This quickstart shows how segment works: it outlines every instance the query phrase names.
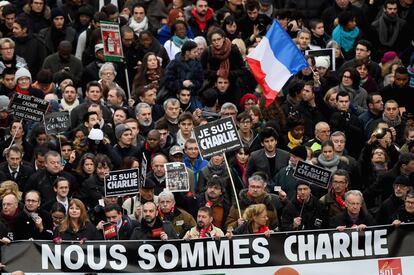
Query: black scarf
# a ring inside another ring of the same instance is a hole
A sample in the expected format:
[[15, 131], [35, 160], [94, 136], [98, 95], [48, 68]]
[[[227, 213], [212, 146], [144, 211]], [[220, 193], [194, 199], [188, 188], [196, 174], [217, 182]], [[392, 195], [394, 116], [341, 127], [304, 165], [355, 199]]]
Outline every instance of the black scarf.
[[392, 47], [396, 41], [405, 23], [405, 21], [397, 16], [391, 17], [383, 13], [379, 18], [378, 20], [372, 23], [373, 27], [377, 30], [379, 36], [379, 40], [381, 44], [385, 46]]

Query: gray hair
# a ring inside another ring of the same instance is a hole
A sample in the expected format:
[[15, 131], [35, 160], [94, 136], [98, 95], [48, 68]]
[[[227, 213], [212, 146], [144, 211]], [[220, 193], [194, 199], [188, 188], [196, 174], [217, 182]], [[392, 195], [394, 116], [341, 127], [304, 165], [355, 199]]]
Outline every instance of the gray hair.
[[163, 190], [158, 196], [158, 200], [160, 201], [164, 196], [166, 199], [170, 199], [175, 202], [174, 194], [170, 191], [166, 190]]
[[198, 44], [202, 44], [206, 47], [207, 47], [207, 43], [206, 39], [202, 36], [198, 36], [193, 39], [195, 43], [196, 42]]
[[267, 184], [267, 183], [265, 179], [259, 175], [252, 175], [251, 178], [250, 176], [248, 180], [249, 186], [252, 181], [261, 182], [264, 186], [265, 188]]
[[340, 131], [335, 131], [335, 132], [331, 134], [331, 138], [334, 137], [340, 136], [344, 137], [344, 138], [346, 142], [346, 136], [344, 132]]
[[363, 195], [361, 191], [357, 190], [350, 190], [346, 192], [344, 198], [345, 196], [345, 201], [347, 201], [347, 200], [350, 195], [359, 196], [361, 199], [361, 203], [365, 202], [364, 201]]
[[238, 110], [235, 104], [234, 104], [230, 102], [227, 102], [223, 104], [220, 110], [220, 114], [221, 113], [225, 112], [223, 111], [227, 109], [232, 109], [238, 111]]
[[174, 98], [168, 98], [168, 99], [164, 101], [163, 106], [164, 110], [166, 110], [168, 106], [168, 104], [170, 104], [174, 105], [174, 106], [178, 104], [179, 105], [180, 103], [178, 99]]
[[103, 72], [104, 71], [111, 70], [114, 74], [116, 77], [117, 71], [116, 73], [115, 67], [111, 62], [107, 62], [105, 63], [104, 63], [101, 67], [99, 71], [99, 77], [101, 77]]
[[152, 107], [148, 104], [143, 102], [141, 102], [137, 104], [135, 108], [135, 115], [139, 114], [140, 110], [146, 108], [152, 109], [150, 108]]
[[111, 90], [115, 90], [116, 92], [116, 96], [118, 97], [122, 97], [122, 100], [125, 102], [127, 100], [125, 91], [118, 85], [114, 85], [109, 88], [109, 92]]

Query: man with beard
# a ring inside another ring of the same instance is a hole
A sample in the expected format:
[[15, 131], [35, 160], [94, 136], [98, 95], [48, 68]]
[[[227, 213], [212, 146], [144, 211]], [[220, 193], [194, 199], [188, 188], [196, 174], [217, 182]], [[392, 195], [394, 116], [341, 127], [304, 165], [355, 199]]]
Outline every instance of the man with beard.
[[211, 208], [213, 219], [213, 225], [223, 230], [224, 230], [224, 226], [225, 222], [230, 210], [231, 205], [229, 201], [225, 200], [224, 193], [224, 186], [225, 182], [221, 178], [217, 176], [213, 176], [207, 183], [207, 187], [206, 191], [202, 193], [197, 195], [197, 207], [200, 208], [204, 206]]
[[127, 213], [127, 214], [131, 219], [139, 221], [143, 218], [142, 205], [147, 202], [151, 201], [158, 205], [158, 196], [154, 196], [154, 190], [155, 184], [153, 180], [146, 178], [144, 184], [140, 185], [139, 189], [138, 194], [125, 200], [122, 207]]
[[71, 54], [72, 50], [72, 45], [70, 41], [64, 40], [60, 42], [56, 52], [46, 57], [43, 64], [42, 68], [50, 70], [54, 75], [54, 77], [62, 73], [69, 74], [73, 80], [75, 84], [79, 84], [81, 79], [83, 69], [82, 62], [77, 58]]
[[378, 225], [388, 224], [394, 220], [389, 217], [395, 218], [396, 214], [404, 204], [407, 195], [412, 189], [412, 185], [410, 181], [407, 177], [399, 176], [395, 178], [393, 185], [394, 193], [387, 199], [382, 203], [376, 215], [376, 220]]
[[70, 114], [72, 110], [78, 106], [79, 106], [79, 100], [77, 94], [76, 88], [71, 84], [69, 84], [64, 87], [63, 91], [62, 98], [60, 101], [60, 106], [62, 111], [68, 111]]
[[188, 21], [188, 25], [191, 27], [193, 34], [194, 32], [194, 37], [198, 36], [202, 36], [206, 37], [208, 29], [216, 24], [214, 17], [214, 13], [213, 9], [208, 6], [208, 0], [197, 0], [194, 7], [191, 12], [191, 16]]
[[[169, 191], [165, 190], [159, 194], [159, 200], [158, 213], [162, 221], [170, 221], [174, 227], [174, 228], [177, 233], [179, 238], [182, 238], [186, 232], [194, 226], [196, 226], [196, 222], [192, 216], [192, 215], [183, 209], [178, 207], [175, 200], [174, 194]], [[178, 196], [180, 195], [178, 192]]]
[[143, 206], [143, 218], [141, 222], [140, 226], [136, 227], [133, 232], [130, 239], [133, 240], [162, 240], [164, 241], [173, 239], [177, 239], [177, 234], [171, 222], [167, 221], [162, 221], [159, 215], [156, 204], [153, 202], [146, 202]]
[[383, 56], [384, 53], [391, 50], [399, 52], [399, 51], [404, 50], [408, 43], [408, 39], [412, 38], [407, 34], [412, 33], [407, 28], [412, 26], [406, 26], [406, 21], [400, 18], [398, 14], [398, 5], [397, 0], [385, 0], [383, 7], [383, 13], [371, 24], [372, 32], [372, 40], [374, 45], [377, 45], [377, 50], [378, 56]]
[[296, 187], [296, 197], [292, 201], [292, 203], [287, 204], [283, 211], [281, 229], [284, 231], [305, 230], [322, 229], [326, 227], [327, 221], [324, 209], [317, 198], [312, 195], [310, 186], [307, 182], [300, 181]]
[[152, 118], [152, 114], [151, 107], [149, 104], [140, 102], [142, 103], [138, 103], [136, 107], [135, 106], [135, 111], [136, 119], [138, 120], [139, 124], [140, 133], [144, 136], [147, 136], [148, 132], [152, 129], [154, 128], [154, 123]]
[[224, 235], [223, 231], [212, 223], [213, 219], [212, 209], [206, 206], [202, 206], [198, 211], [197, 216], [197, 225], [191, 228], [185, 235], [183, 239], [186, 240], [196, 239], [209, 237], [218, 238], [223, 237]]

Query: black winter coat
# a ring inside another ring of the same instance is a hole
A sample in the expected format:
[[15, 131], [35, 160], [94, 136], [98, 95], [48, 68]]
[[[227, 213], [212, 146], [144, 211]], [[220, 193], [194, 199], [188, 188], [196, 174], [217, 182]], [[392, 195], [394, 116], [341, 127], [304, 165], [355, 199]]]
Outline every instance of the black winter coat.
[[352, 221], [347, 211], [344, 212], [337, 215], [331, 219], [329, 227], [331, 228], [335, 228], [339, 226], [345, 226], [350, 229], [353, 225], [357, 225], [364, 224], [368, 226], [372, 226], [376, 224], [374, 218], [368, 213], [361, 210], [361, 211], [358, 218], [355, 223]]
[[41, 240], [48, 240], [52, 239], [53, 233], [52, 229], [53, 227], [52, 219], [49, 213], [39, 208], [37, 212], [41, 219], [42, 219], [42, 223], [44, 228], [42, 232], [37, 229], [33, 220], [26, 211], [21, 211], [15, 218], [13, 224], [13, 240], [26, 240], [30, 238]]
[[58, 237], [62, 238], [62, 240], [74, 241], [89, 240], [98, 240], [102, 239], [102, 236], [93, 224], [89, 222], [88, 222], [76, 232], [70, 227], [65, 231], [64, 232], [60, 232], [57, 230], [54, 235], [54, 237]]

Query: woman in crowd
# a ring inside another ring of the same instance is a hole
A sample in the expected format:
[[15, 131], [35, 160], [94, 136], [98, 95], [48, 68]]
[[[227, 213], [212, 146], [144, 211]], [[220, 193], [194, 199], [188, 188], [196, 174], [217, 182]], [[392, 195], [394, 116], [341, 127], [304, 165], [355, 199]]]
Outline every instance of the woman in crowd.
[[250, 156], [250, 151], [248, 147], [244, 146], [241, 146], [235, 153], [233, 162], [231, 168], [232, 175], [235, 187], [237, 191], [238, 194], [240, 192], [239, 191], [248, 187], [248, 180], [246, 177], [247, 164]]
[[325, 118], [326, 117], [331, 117], [332, 114], [337, 111], [336, 106], [336, 97], [338, 93], [338, 92], [337, 88], [333, 87], [334, 88], [330, 88], [326, 93], [323, 98], [323, 106], [321, 106], [321, 110]]
[[349, 67], [343, 70], [340, 74], [340, 84], [336, 88], [339, 92], [344, 91], [348, 93], [350, 97], [350, 101], [354, 108], [357, 115], [359, 115], [367, 110], [367, 100], [368, 94], [366, 90], [360, 86], [361, 79], [359, 74], [357, 70], [353, 68]]
[[78, 199], [72, 199], [69, 203], [69, 207], [68, 214], [60, 226], [55, 231], [54, 237], [54, 241], [59, 243], [59, 242], [68, 240], [73, 241], [79, 241], [83, 243], [88, 240], [97, 240], [102, 239], [98, 231], [94, 225], [89, 221], [88, 215], [84, 204]]
[[[158, 32], [158, 40], [162, 45], [169, 40], [170, 40], [173, 34], [172, 33], [171, 28], [174, 22], [178, 20], [185, 21], [185, 18], [183, 10], [179, 8], [174, 8], [170, 10], [170, 11], [167, 18], [167, 24], [163, 26], [162, 26]], [[187, 27], [187, 37], [191, 39], [195, 37], [192, 31], [191, 27]]]
[[1, 38], [0, 41], [0, 51], [1, 55], [0, 60], [0, 73], [2, 73], [5, 68], [8, 67], [16, 69], [16, 70], [20, 68], [27, 68], [27, 62], [21, 57], [16, 55], [15, 52], [15, 43], [12, 39], [5, 37], [7, 38]]
[[58, 229], [62, 224], [62, 223], [66, 217], [66, 210], [64, 206], [61, 203], [57, 202], [52, 205], [50, 213], [52, 218], [53, 224], [53, 229], [54, 231]]
[[333, 48], [335, 51], [335, 65], [337, 69], [336, 71], [338, 71], [338, 67], [339, 68], [344, 64], [345, 60], [343, 55], [342, 52], [341, 48], [337, 42], [333, 40], [331, 40], [331, 41], [327, 43], [327, 47], [325, 48]]
[[178, 20], [173, 23], [171, 27], [171, 31], [174, 35], [168, 40], [164, 43], [164, 47], [167, 52], [168, 56], [170, 60], [174, 60], [177, 54], [181, 52], [181, 48], [185, 42], [189, 39], [187, 35], [187, 26], [188, 26], [186, 22], [181, 20]]
[[77, 168], [75, 170], [75, 174], [79, 183], [84, 181], [88, 178], [93, 175], [95, 171], [96, 166], [95, 168], [94, 161], [95, 155], [90, 153], [87, 153], [82, 155], [78, 164]]
[[238, 32], [238, 28], [236, 18], [235, 20], [234, 16], [230, 15], [231, 16], [227, 16], [223, 21], [221, 28], [224, 32], [227, 38], [228, 38], [232, 41], [236, 38], [240, 38], [240, 33]]
[[263, 234], [267, 237], [269, 237], [272, 231], [268, 228], [268, 221], [269, 219], [267, 213], [267, 209], [266, 205], [262, 204], [254, 204], [245, 209], [243, 214], [243, 218], [244, 222], [243, 224], [234, 229], [233, 234], [237, 235], [242, 234]]
[[349, 170], [348, 167], [347, 159], [345, 157], [341, 157], [336, 154], [335, 154], [333, 141], [328, 140], [321, 143], [321, 153], [318, 157], [313, 159], [312, 161], [314, 164], [319, 166], [332, 172], [334, 172], [338, 169], [342, 169]]
[[0, 183], [0, 200], [2, 200], [6, 195], [10, 194], [14, 194], [19, 201], [20, 201], [22, 196], [22, 192], [20, 191], [17, 183], [13, 181], [9, 180], [7, 180]]
[[201, 58], [201, 62], [203, 67], [205, 77], [210, 83], [214, 83], [217, 77], [228, 78], [230, 83], [236, 83], [239, 77], [243, 76], [244, 61], [237, 46], [232, 44], [230, 40], [225, 35], [224, 31], [218, 28], [209, 33], [209, 40], [211, 44], [203, 54]]
[[138, 98], [136, 93], [138, 92], [137, 90], [142, 86], [152, 84], [158, 91], [163, 85], [164, 69], [162, 68], [160, 60], [154, 52], [149, 52], [145, 54], [143, 59], [137, 70], [137, 73], [133, 81], [132, 90], [133, 90], [134, 98]]
[[376, 82], [369, 74], [367, 61], [363, 59], [360, 59], [355, 61], [355, 63], [354, 67], [357, 71], [358, 72], [361, 79], [360, 83], [360, 87], [364, 88], [367, 92], [367, 93], [371, 93], [378, 92], [379, 88], [377, 83]]
[[253, 106], [252, 106], [249, 112], [252, 122], [252, 128], [256, 133], [260, 133], [265, 124], [263, 118], [261, 110], [259, 106], [255, 105]]
[[354, 52], [355, 43], [361, 35], [360, 29], [357, 26], [355, 14], [349, 11], [344, 11], [339, 14], [338, 19], [338, 24], [335, 28], [332, 33], [332, 37], [340, 46], [344, 55], [346, 60], [349, 60], [353, 58], [355, 51]]

